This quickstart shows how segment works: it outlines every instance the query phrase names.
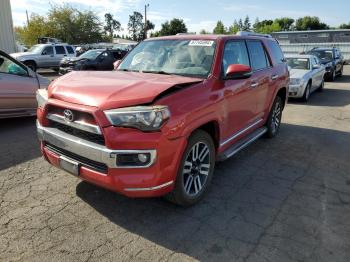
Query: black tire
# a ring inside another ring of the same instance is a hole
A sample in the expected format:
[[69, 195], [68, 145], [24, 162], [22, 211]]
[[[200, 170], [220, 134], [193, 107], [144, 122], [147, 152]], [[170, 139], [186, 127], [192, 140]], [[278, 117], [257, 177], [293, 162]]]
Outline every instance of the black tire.
[[33, 71], [36, 72], [37, 70], [37, 66], [35, 62], [33, 61], [26, 61], [23, 63]]
[[311, 82], [308, 82], [307, 86], [306, 87], [302, 98], [300, 99], [304, 102], [307, 102], [309, 100], [311, 93]]
[[277, 96], [274, 101], [273, 105], [269, 114], [269, 115], [268, 119], [266, 123], [267, 131], [265, 134], [265, 137], [269, 138], [273, 138], [274, 137], [278, 134], [280, 127], [282, 115], [283, 107], [283, 102], [280, 96]]
[[[178, 170], [174, 190], [166, 196], [166, 199], [180, 206], [190, 206], [195, 204], [201, 200], [207, 191], [213, 175], [215, 164], [215, 148], [213, 140], [209, 134], [202, 130], [197, 130], [189, 137], [188, 144], [185, 150], [180, 164]], [[193, 153], [193, 149], [196, 153]]]
[[343, 70], [344, 66], [342, 66], [338, 76], [341, 77], [343, 76]]
[[318, 87], [317, 91], [319, 92], [323, 92], [324, 88], [324, 86], [325, 80], [323, 79], [320, 86]]
[[59, 72], [59, 68], [53, 68], [53, 72], [54, 70], [57, 74]]
[[336, 77], [336, 71], [334, 70], [333, 69], [332, 74], [329, 78], [329, 81], [334, 82]]

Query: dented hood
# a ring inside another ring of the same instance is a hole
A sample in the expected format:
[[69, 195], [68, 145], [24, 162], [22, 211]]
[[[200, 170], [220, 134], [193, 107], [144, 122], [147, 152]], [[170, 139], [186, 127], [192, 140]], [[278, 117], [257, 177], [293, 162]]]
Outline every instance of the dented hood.
[[190, 84], [204, 81], [200, 78], [194, 78], [172, 75], [165, 75], [133, 72], [113, 71], [98, 72], [96, 71], [76, 71], [59, 78], [52, 83], [49, 89], [49, 97], [71, 103], [97, 107], [103, 110], [150, 103], [160, 94], [173, 86]]

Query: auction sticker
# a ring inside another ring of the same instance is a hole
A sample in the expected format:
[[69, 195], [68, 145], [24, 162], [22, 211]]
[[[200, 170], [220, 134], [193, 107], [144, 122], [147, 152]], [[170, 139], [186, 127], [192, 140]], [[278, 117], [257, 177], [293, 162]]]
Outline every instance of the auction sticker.
[[208, 47], [213, 45], [214, 43], [214, 41], [204, 40], [191, 40], [189, 44], [189, 46], [206, 46]]

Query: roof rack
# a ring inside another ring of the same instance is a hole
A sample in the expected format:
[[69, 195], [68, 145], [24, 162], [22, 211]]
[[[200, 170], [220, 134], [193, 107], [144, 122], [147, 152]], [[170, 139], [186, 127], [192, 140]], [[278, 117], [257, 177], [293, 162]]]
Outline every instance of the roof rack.
[[244, 31], [240, 31], [236, 33], [236, 35], [241, 36], [255, 36], [259, 37], [272, 38], [272, 36], [268, 34], [263, 34], [254, 32]]

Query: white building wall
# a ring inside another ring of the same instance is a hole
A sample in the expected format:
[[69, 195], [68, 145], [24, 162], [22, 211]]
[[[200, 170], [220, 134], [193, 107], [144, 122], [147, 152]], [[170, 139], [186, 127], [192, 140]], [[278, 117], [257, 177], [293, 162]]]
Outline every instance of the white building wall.
[[7, 53], [12, 53], [16, 51], [15, 37], [14, 34], [12, 17], [12, 13], [11, 9], [10, 0], [0, 0], [0, 50], [4, 51]]

